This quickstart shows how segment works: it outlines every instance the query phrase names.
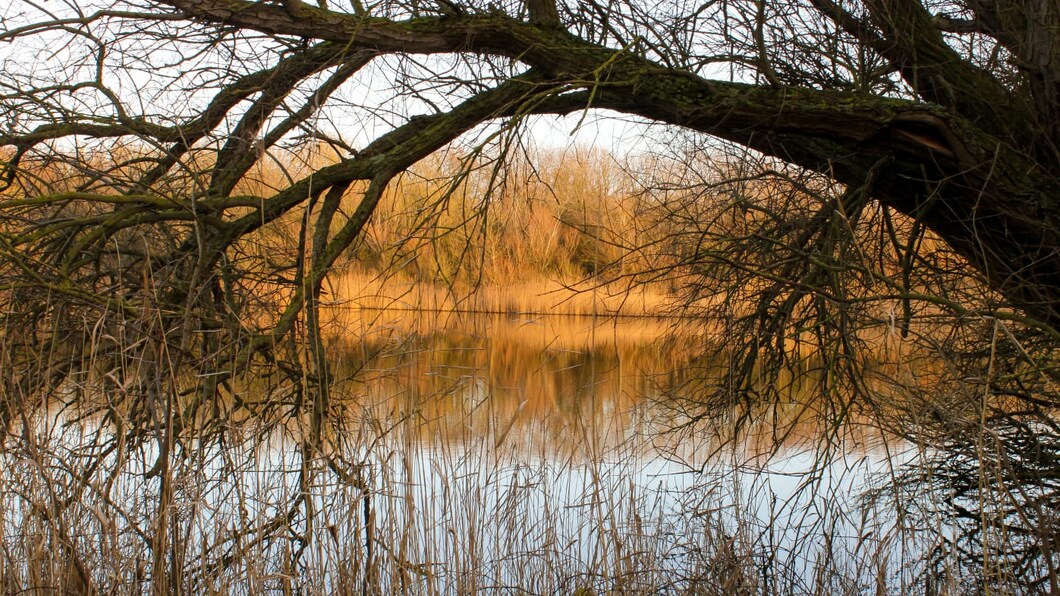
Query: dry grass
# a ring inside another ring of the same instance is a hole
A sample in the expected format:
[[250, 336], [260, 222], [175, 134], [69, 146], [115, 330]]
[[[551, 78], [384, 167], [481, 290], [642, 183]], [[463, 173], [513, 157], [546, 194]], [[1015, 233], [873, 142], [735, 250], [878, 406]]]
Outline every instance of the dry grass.
[[[5, 539], [0, 574], [5, 589], [71, 592], [168, 589], [196, 593], [323, 592], [344, 594], [585, 593], [659, 594], [857, 593], [879, 581], [897, 586], [910, 581], [909, 571], [887, 562], [903, 533], [872, 515], [832, 527], [800, 517], [806, 496], [821, 488], [828, 497], [815, 505], [845, 516], [853, 490], [839, 488], [846, 472], [840, 462], [806, 490], [793, 493], [772, 518], [759, 508], [788, 484], [760, 469], [758, 447], [719, 443], [715, 433], [660, 434], [663, 429], [685, 424], [655, 398], [701, 349], [699, 336], [665, 343], [666, 322], [650, 319], [477, 317], [390, 311], [393, 321], [378, 320], [374, 334], [354, 342], [352, 332], [333, 339], [335, 381], [330, 431], [322, 449], [307, 448], [305, 420], [270, 430], [258, 420], [233, 420], [220, 442], [196, 443], [193, 425], [161, 474], [154, 471], [160, 454], [155, 443], [127, 444], [93, 416], [77, 419], [83, 400], [61, 410], [25, 414], [32, 425], [6, 438], [0, 486], [0, 525]], [[266, 393], [264, 386], [236, 386], [232, 399], [251, 392]], [[791, 436], [799, 454], [813, 438]], [[857, 446], [846, 452], [868, 457], [876, 451]], [[826, 548], [817, 540], [833, 531], [836, 541]], [[159, 499], [167, 485], [173, 493], [168, 501]]]
[[377, 274], [348, 273], [343, 275], [333, 274], [326, 283], [325, 305], [342, 309], [436, 311], [478, 313], [577, 315], [590, 316], [663, 317], [672, 311], [672, 298], [644, 286], [630, 286], [619, 283], [602, 284], [592, 281], [570, 284], [542, 279], [504, 285], [491, 285], [463, 291], [428, 281], [414, 281]]
[[[723, 186], [668, 179], [669, 187], [636, 191], [604, 154], [540, 155], [536, 169], [516, 159], [498, 171], [454, 152], [435, 157], [390, 186], [365, 235], [327, 279], [320, 315], [326, 351], [312, 351], [314, 323], [300, 310], [283, 333], [269, 334], [301, 286], [314, 214], [298, 207], [236, 243], [225, 255], [223, 287], [210, 288], [205, 315], [168, 328], [154, 306], [156, 279], [134, 279], [108, 257], [157, 251], [180, 229], [134, 225], [107, 243], [98, 284], [70, 297], [74, 282], [30, 287], [33, 312], [13, 297], [41, 266], [20, 260], [3, 295], [14, 318], [5, 318], [0, 439], [0, 591], [96, 592], [575, 593], [861, 593], [875, 591], [956, 593], [992, 585], [1019, 592], [1021, 575], [1047, 575], [1055, 490], [1011, 480], [1050, 477], [1051, 433], [1038, 433], [1033, 417], [1010, 417], [1011, 428], [991, 424], [1048, 393], [1051, 347], [1035, 353], [988, 308], [991, 300], [943, 251], [923, 250], [913, 269], [899, 246], [918, 239], [913, 221], [896, 221], [888, 238], [881, 210], [866, 206], [866, 224], [855, 230], [815, 225], [839, 209], [829, 187], [791, 193], [790, 180], [740, 178]], [[53, 195], [31, 206], [10, 192], [5, 232], [23, 230], [34, 214], [55, 230], [108, 213], [107, 202]], [[237, 191], [263, 197], [335, 157], [311, 148], [258, 167]], [[27, 191], [56, 193], [88, 181], [72, 158], [26, 173], [38, 183]], [[136, 176], [137, 150], [125, 148], [90, 163], [112, 183]], [[871, 485], [859, 467], [869, 460], [880, 474], [876, 500], [860, 504], [845, 499]], [[193, 173], [172, 179], [159, 200], [181, 203], [196, 183]], [[114, 305], [125, 281], [136, 281], [142, 311]], [[927, 446], [912, 467], [891, 468], [909, 441]], [[956, 502], [977, 517], [958, 541], [951, 506]], [[264, 356], [232, 357], [248, 337]], [[226, 221], [253, 212], [249, 202], [223, 211]], [[362, 189], [352, 188], [339, 210], [348, 215]], [[1027, 560], [1009, 557], [1012, 546], [1027, 545]]]

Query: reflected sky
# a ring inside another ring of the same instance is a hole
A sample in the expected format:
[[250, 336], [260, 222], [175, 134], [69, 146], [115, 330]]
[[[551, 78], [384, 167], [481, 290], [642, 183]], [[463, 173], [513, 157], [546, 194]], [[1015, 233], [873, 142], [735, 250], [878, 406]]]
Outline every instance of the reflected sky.
[[[764, 449], [767, 428], [741, 442], [719, 443], [719, 432], [702, 432], [667, 404], [676, 388], [699, 389], [687, 379], [703, 372], [704, 337], [671, 335], [672, 322], [650, 319], [391, 314], [368, 334], [332, 338], [335, 407], [344, 413], [327, 452], [309, 451], [294, 427], [281, 427], [255, 440], [178, 444], [172, 462], [175, 531], [188, 540], [183, 552], [194, 588], [226, 591], [237, 585], [250, 592], [280, 589], [293, 567], [305, 591], [437, 594], [494, 593], [569, 594], [581, 588], [628, 593], [676, 593], [735, 581], [763, 588], [762, 581], [781, 581], [779, 591], [873, 593], [881, 577], [897, 592], [911, 585], [926, 546], [900, 526], [892, 501], [862, 499], [878, 477], [886, 480], [894, 465], [918, 457], [900, 442], [857, 432], [815, 439], [808, 423], [781, 445]], [[89, 420], [66, 427], [60, 410], [36, 428], [37, 463], [7, 452], [0, 480], [5, 545], [37, 535], [25, 497], [49, 482], [59, 491], [82, 491], [66, 504], [66, 518], [89, 567], [137, 586], [159, 510], [160, 478], [150, 473], [158, 457], [157, 443], [149, 442], [126, 451], [106, 451], [107, 432]], [[74, 479], [83, 467], [90, 489], [79, 489]], [[833, 441], [835, 436], [861, 436], [863, 440]]]

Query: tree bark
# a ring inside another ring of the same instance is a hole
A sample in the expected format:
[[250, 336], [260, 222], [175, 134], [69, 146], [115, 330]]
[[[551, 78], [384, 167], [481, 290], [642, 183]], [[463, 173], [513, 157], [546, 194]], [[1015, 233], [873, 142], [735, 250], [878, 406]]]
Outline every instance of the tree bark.
[[[870, 191], [882, 203], [923, 223], [949, 243], [988, 279], [991, 286], [1037, 321], [1060, 330], [1060, 204], [1055, 161], [1040, 163], [1041, 156], [1055, 155], [1055, 149], [1039, 151], [1023, 143], [1033, 139], [1023, 105], [1011, 92], [976, 67], [963, 62], [945, 43], [930, 14], [913, 0], [868, 1], [869, 13], [882, 36], [874, 43], [929, 103], [850, 92], [752, 85], [704, 79], [680, 70], [664, 67], [625, 49], [612, 49], [585, 41], [557, 27], [538, 10], [529, 23], [494, 13], [454, 18], [395, 21], [302, 8], [299, 19], [292, 19], [280, 6], [236, 0], [162, 0], [196, 18], [275, 34], [299, 36], [344, 43], [347, 48], [376, 52], [421, 53], [470, 53], [510, 57], [538, 70], [566, 94], [534, 107], [535, 111], [568, 112], [588, 108], [607, 108], [705, 132], [830, 176], [848, 185], [862, 185], [869, 171], [883, 162]], [[833, 11], [831, 16], [851, 28], [850, 17]], [[1039, 56], [1041, 43], [1027, 48], [1028, 56]], [[1050, 74], [1056, 60], [1038, 69]]]
[[[468, 117], [454, 109], [450, 127], [434, 128], [411, 122], [371, 145], [374, 157], [358, 155], [292, 184], [264, 202], [256, 221], [268, 221], [332, 186], [407, 167], [409, 154], [397, 145], [439, 147], [478, 124], [510, 115], [606, 108], [710, 134], [821, 173], [852, 187], [862, 187], [871, 177], [871, 195], [883, 204], [921, 222], [945, 240], [988, 280], [991, 287], [1037, 322], [1060, 331], [1060, 179], [1060, 131], [1056, 124], [1060, 52], [1054, 28], [1058, 12], [1030, 1], [1041, 22], [989, 3], [974, 3], [976, 27], [994, 34], [1019, 64], [1017, 81], [1003, 81], [957, 54], [940, 31], [947, 21], [913, 0], [866, 0], [862, 13], [854, 14], [830, 0], [812, 0], [817, 10], [864, 48], [881, 56], [916, 97], [891, 97], [850, 90], [784, 84], [776, 71], [764, 86], [706, 79], [648, 56], [666, 56], [643, 36], [609, 30], [625, 47], [614, 48], [576, 36], [561, 26], [552, 0], [528, 0], [529, 22], [492, 8], [488, 12], [397, 20], [372, 16], [371, 12], [341, 13], [301, 2], [271, 3], [240, 0], [156, 0], [178, 12], [158, 15], [158, 19], [192, 19], [224, 30], [243, 29], [300, 41], [272, 67], [234, 79], [195, 119], [178, 126], [163, 126], [143, 116], [62, 118], [23, 134], [0, 134], [0, 142], [16, 147], [4, 175], [10, 180], [22, 155], [35, 145], [78, 135], [101, 138], [134, 135], [168, 147], [165, 157], [140, 180], [140, 194], [227, 116], [237, 121], [221, 148], [204, 197], [185, 207], [195, 213], [226, 209], [236, 183], [259, 157], [258, 144], [268, 148], [306, 121], [337, 87], [376, 58], [386, 54], [468, 54], [520, 63], [534, 72], [533, 78], [505, 91], [505, 101]], [[296, 88], [308, 78], [326, 72], [332, 73], [301, 106], [260, 136]], [[239, 221], [217, 227], [210, 250], [221, 251], [246, 227]], [[755, 31], [753, 63], [769, 64], [762, 29]], [[651, 21], [643, 17], [632, 24], [651, 32]], [[235, 118], [231, 112], [246, 101], [249, 107]], [[105, 241], [107, 230], [84, 242]], [[200, 268], [214, 258], [200, 257]]]

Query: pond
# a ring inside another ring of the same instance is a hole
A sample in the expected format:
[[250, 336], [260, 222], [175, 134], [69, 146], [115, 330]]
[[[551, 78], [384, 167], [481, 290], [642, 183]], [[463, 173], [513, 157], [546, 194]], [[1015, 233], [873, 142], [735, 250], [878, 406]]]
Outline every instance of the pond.
[[[152, 576], [168, 573], [175, 590], [254, 593], [271, 590], [346, 593], [875, 593], [878, 587], [907, 592], [920, 575], [929, 542], [902, 524], [891, 498], [865, 498], [899, 466], [922, 456], [906, 443], [873, 430], [869, 421], [850, 420], [840, 432], [823, 432], [819, 423], [775, 411], [734, 434], [729, 413], [688, 410], [710, 370], [702, 356], [719, 338], [676, 332], [671, 320], [404, 312], [338, 314], [332, 322], [345, 330], [329, 339], [334, 378], [326, 448], [308, 448], [300, 421], [254, 433], [174, 446], [178, 454], [163, 475], [157, 472], [159, 447], [151, 442], [124, 449], [111, 430], [87, 420], [71, 425], [64, 411], [54, 411], [34, 427], [35, 456], [18, 458], [6, 450], [1, 485], [6, 572], [25, 584], [56, 585], [70, 569], [46, 572], [11, 564], [43, 557], [48, 548], [72, 553], [83, 581], [99, 586], [145, 586]], [[790, 410], [804, 413], [808, 397], [793, 385]]]
[[[390, 428], [379, 446], [390, 459], [374, 460], [373, 477], [383, 488], [376, 502], [376, 524], [398, 543], [414, 542], [402, 552], [417, 569], [428, 569], [437, 590], [462, 592], [501, 586], [539, 594], [578, 589], [642, 592], [700, 590], [706, 585], [764, 589], [779, 577], [796, 591], [873, 591], [882, 577], [899, 590], [917, 571], [896, 561], [913, 545], [898, 529], [893, 510], [861, 501], [875, 477], [918, 455], [908, 444], [852, 422], [840, 433], [825, 438], [816, 420], [797, 421], [785, 414], [784, 440], [775, 443], [777, 416], [753, 425], [739, 438], [731, 434], [732, 417], [716, 411], [713, 423], [693, 420], [703, 413], [680, 407], [712, 372], [702, 358], [718, 338], [674, 330], [681, 321], [647, 318], [614, 318], [436, 313], [407, 313], [374, 322], [398, 348], [367, 355], [357, 347], [345, 351], [339, 370], [358, 372], [336, 393], [347, 395], [380, 427]], [[802, 411], [806, 397], [793, 385], [791, 411]]]

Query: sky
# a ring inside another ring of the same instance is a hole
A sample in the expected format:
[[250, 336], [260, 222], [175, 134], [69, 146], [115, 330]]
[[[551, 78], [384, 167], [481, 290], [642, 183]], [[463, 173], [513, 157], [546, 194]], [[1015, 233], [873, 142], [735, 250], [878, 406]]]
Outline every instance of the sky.
[[[432, 113], [437, 105], [443, 109], [458, 102], [468, 92], [432, 84], [438, 75], [473, 79], [475, 69], [459, 58], [446, 57], [417, 60], [395, 57], [374, 61], [332, 97], [327, 110], [322, 110], [309, 124], [328, 136], [337, 135], [352, 147], [361, 148], [386, 131], [407, 121], [409, 115]], [[121, 40], [126, 52], [111, 50], [106, 55], [102, 82], [119, 96], [130, 114], [147, 114], [151, 120], [163, 122], [183, 112], [184, 119], [207, 104], [217, 90], [199, 84], [204, 75], [186, 75], [179, 79], [171, 77], [175, 70], [166, 64], [185, 59], [180, 68], [224, 69], [233, 55], [248, 61], [239, 67], [246, 72], [277, 61], [277, 46], [269, 47], [252, 39], [237, 41], [208, 55], [181, 57], [191, 50], [171, 44], [160, 46], [145, 35], [141, 45], [134, 36]], [[545, 150], [569, 147], [594, 147], [619, 155], [645, 152], [657, 144], [649, 133], [653, 127], [641, 120], [612, 112], [592, 110], [563, 117], [539, 116], [528, 118], [525, 137], [531, 146]], [[40, 83], [88, 81], [94, 78], [97, 47], [91, 40], [64, 32], [19, 38], [0, 44], [0, 62], [6, 75], [37, 79]], [[0, 34], [27, 23], [47, 20], [45, 10], [62, 17], [75, 15], [72, 6], [86, 12], [102, 7], [122, 7], [117, 3], [80, 0], [54, 0], [44, 3], [27, 0], [16, 0], [0, 8]], [[86, 115], [112, 116], [116, 109], [99, 90], [84, 89], [65, 94], [61, 103]], [[91, 32], [106, 41], [112, 40], [121, 28], [113, 24], [98, 23], [91, 26]], [[11, 120], [19, 110], [9, 103], [7, 113], [0, 115], [0, 120]], [[421, 99], [412, 98], [403, 84], [414, 84]], [[33, 127], [25, 113], [18, 113], [24, 126]], [[236, 121], [232, 119], [218, 129], [220, 135]], [[9, 93], [10, 86], [0, 90], [0, 94]], [[5, 100], [0, 99], [0, 110], [4, 109]], [[522, 68], [512, 65], [513, 72]]]

